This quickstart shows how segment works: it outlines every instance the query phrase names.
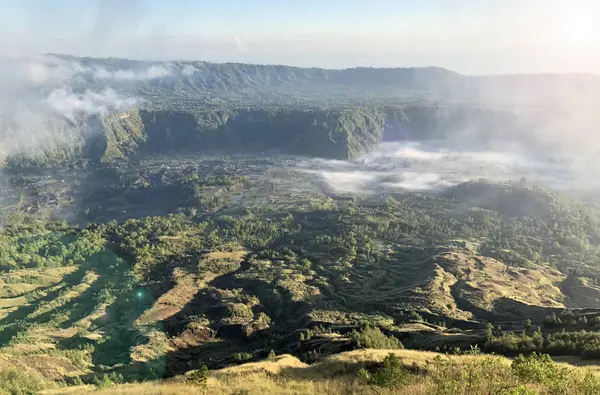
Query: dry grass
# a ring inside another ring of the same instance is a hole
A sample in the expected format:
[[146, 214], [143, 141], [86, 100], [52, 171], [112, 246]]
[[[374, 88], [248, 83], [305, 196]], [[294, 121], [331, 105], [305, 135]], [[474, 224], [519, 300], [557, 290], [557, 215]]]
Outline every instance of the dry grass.
[[56, 283], [62, 280], [65, 275], [75, 272], [79, 268], [76, 266], [65, 266], [65, 267], [45, 269], [24, 269], [14, 270], [8, 273], [4, 274], [0, 282], [0, 287], [7, 285], [10, 286], [16, 286], [20, 284], [33, 284], [37, 286], [48, 286]]
[[564, 279], [564, 275], [552, 268], [533, 264], [527, 268], [509, 268], [502, 262], [492, 258], [474, 255], [469, 249], [453, 246], [444, 248], [441, 253], [437, 255], [436, 260], [443, 269], [460, 279], [461, 292], [476, 306], [486, 310], [493, 310], [496, 301], [502, 298], [509, 298], [520, 302], [526, 305], [553, 307], [565, 307], [565, 297], [558, 285]]
[[17, 368], [24, 372], [29, 372], [38, 373], [45, 378], [49, 380], [56, 380], [82, 372], [67, 359], [62, 357], [47, 355], [30, 355], [16, 356], [4, 354], [0, 354], [0, 369]]
[[[51, 390], [44, 392], [50, 394], [85, 394], [89, 393], [121, 395], [146, 394], [157, 395], [194, 394], [226, 395], [237, 394], [282, 395], [350, 394], [359, 395], [373, 394], [422, 395], [432, 393], [432, 381], [425, 376], [416, 376], [409, 385], [395, 389], [375, 388], [358, 381], [356, 373], [359, 367], [369, 363], [381, 361], [390, 353], [397, 354], [405, 366], [425, 368], [438, 356], [450, 359], [466, 369], [482, 358], [490, 358], [490, 356], [448, 356], [432, 352], [424, 352], [412, 350], [373, 350], [369, 349], [347, 352], [329, 357], [314, 365], [307, 365], [291, 355], [282, 355], [272, 359], [259, 362], [254, 362], [210, 372], [207, 387], [203, 388], [185, 384], [185, 375], [168, 381], [120, 385], [98, 391], [94, 387], [86, 386]], [[499, 366], [510, 364], [510, 360], [503, 357], [491, 357], [500, 362]], [[585, 372], [578, 368], [574, 373]]]
[[29, 354], [46, 351], [51, 349], [55, 349], [55, 344], [51, 343], [36, 342], [35, 344], [16, 344], [10, 347], [3, 348], [3, 353], [19, 355], [20, 354], [24, 355]]
[[[391, 353], [397, 355], [405, 366], [424, 368], [437, 357], [442, 357], [462, 363], [468, 363], [480, 357], [477, 356], [464, 355], [458, 356], [426, 351], [403, 349], [380, 350], [376, 349], [364, 349], [346, 352], [334, 355], [325, 359], [320, 363], [310, 366], [310, 369], [325, 371], [337, 363], [354, 364], [362, 364], [370, 362], [381, 362], [385, 357]], [[510, 363], [510, 359], [499, 356], [494, 356], [502, 361], [508, 366]]]
[[455, 276], [438, 266], [434, 270], [434, 275], [432, 279], [429, 283], [422, 287], [422, 290], [429, 303], [431, 310], [455, 318], [468, 320], [474, 318], [473, 317], [471, 312], [463, 311], [459, 309], [453, 296], [452, 295], [452, 287], [457, 281]]
[[[360, 384], [356, 381], [347, 378], [320, 380], [296, 380], [270, 376], [265, 373], [253, 373], [245, 376], [225, 377], [220, 379], [209, 378], [207, 389], [184, 384], [180, 382], [132, 384], [120, 385], [115, 387], [97, 391], [90, 387], [82, 387], [69, 389], [65, 391], [57, 390], [44, 392], [48, 394], [86, 394], [90, 393], [106, 395], [178, 395], [182, 394], [223, 395], [239, 394], [262, 395], [299, 395], [340, 394], [371, 395], [375, 393], [372, 387]], [[398, 390], [378, 389], [376, 393], [380, 394], [423, 395], [428, 394], [426, 384], [416, 383]]]
[[190, 273], [182, 273], [176, 277], [177, 283], [173, 288], [159, 297], [151, 308], [147, 310], [136, 320], [135, 325], [140, 326], [151, 325], [167, 319], [176, 314], [188, 304], [194, 297], [199, 290], [203, 285], [202, 281], [194, 274]]
[[21, 297], [9, 298], [0, 298], [0, 308], [6, 308], [23, 306], [27, 304], [28, 302], [27, 298], [23, 296], [19, 296]]
[[55, 268], [40, 270], [25, 269], [15, 270], [5, 274], [0, 281], [0, 309], [7, 309], [0, 314], [6, 314], [12, 311], [11, 308], [24, 306], [28, 304], [28, 300], [26, 295], [31, 293], [42, 287], [52, 286], [60, 282], [64, 276], [73, 272], [78, 269], [76, 266], [66, 266], [68, 267]]
[[600, 372], [600, 359], [584, 359], [578, 356], [556, 356], [552, 358], [558, 363], [582, 368], [596, 372]]
[[214, 251], [209, 253], [205, 255], [205, 259], [210, 260], [229, 259], [237, 261], [242, 261], [243, 257], [247, 255], [249, 251], [245, 249], [238, 249], [231, 251]]
[[[369, 360], [381, 360], [389, 353], [385, 350], [369, 350], [365, 352], [354, 352], [344, 353], [327, 359], [321, 363], [310, 366], [290, 355], [282, 355], [269, 360], [244, 364], [211, 372], [206, 389], [185, 384], [185, 376], [164, 382], [121, 385], [93, 392], [100, 394], [145, 394], [156, 395], [195, 394], [228, 395], [238, 393], [258, 394], [262, 395], [335, 394], [347, 393], [359, 395], [373, 394], [373, 388], [357, 381], [356, 376], [342, 373], [336, 377], [326, 377], [332, 374], [328, 371], [341, 361], [352, 363]], [[427, 393], [425, 384], [417, 382], [400, 390], [392, 390], [378, 389], [379, 394], [395, 394], [418, 395]], [[81, 394], [89, 393], [95, 388], [88, 386], [71, 388], [67, 391], [53, 390], [45, 393], [60, 394], [58, 393]], [[393, 350], [412, 357], [411, 361], [417, 359], [418, 352], [411, 353], [406, 350]], [[431, 353], [422, 356], [421, 360], [427, 359]]]
[[213, 373], [217, 376], [238, 375], [265, 372], [272, 374], [279, 374], [288, 369], [294, 368], [295, 369], [305, 369], [309, 367], [306, 363], [302, 362], [297, 358], [291, 355], [285, 354], [269, 360], [248, 363], [218, 370]]
[[146, 335], [148, 339], [147, 343], [134, 346], [130, 352], [132, 360], [136, 362], [145, 362], [157, 359], [164, 356], [166, 353], [175, 350], [170, 345], [168, 337], [164, 332], [156, 330], [150, 330]]
[[0, 298], [9, 298], [19, 296], [33, 291], [41, 287], [43, 285], [41, 284], [17, 283], [13, 284], [4, 284], [0, 285]]

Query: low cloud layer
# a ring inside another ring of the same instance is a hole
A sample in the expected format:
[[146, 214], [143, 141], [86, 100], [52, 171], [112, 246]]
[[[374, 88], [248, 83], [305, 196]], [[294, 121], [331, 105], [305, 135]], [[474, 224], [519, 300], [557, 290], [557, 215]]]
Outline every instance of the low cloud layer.
[[82, 94], [77, 94], [68, 88], [59, 88], [52, 91], [45, 100], [48, 107], [58, 113], [72, 121], [75, 121], [78, 114], [95, 115], [102, 115], [113, 109], [120, 109], [132, 106], [136, 103], [136, 98], [127, 98], [120, 95], [113, 89], [108, 88], [100, 92], [87, 90]]
[[298, 171], [312, 173], [321, 181], [326, 188], [337, 193], [353, 193], [372, 194], [387, 191], [427, 191], [434, 192], [470, 180], [484, 179], [500, 182], [516, 182], [525, 181], [529, 184], [543, 185], [554, 189], [590, 195], [594, 191], [600, 191], [600, 172], [592, 168], [579, 166], [577, 158], [560, 158], [550, 155], [537, 157], [511, 152], [484, 150], [463, 150], [457, 147], [456, 141], [446, 140], [428, 142], [402, 142], [384, 143], [372, 152], [352, 161], [304, 160], [297, 164]]
[[155, 65], [138, 70], [130, 69], [110, 71], [103, 67], [96, 66], [92, 68], [93, 72], [93, 79], [96, 81], [108, 81], [112, 80], [117, 81], [146, 81], [154, 79], [167, 77], [173, 74], [174, 70], [170, 67], [160, 66], [153, 66]]

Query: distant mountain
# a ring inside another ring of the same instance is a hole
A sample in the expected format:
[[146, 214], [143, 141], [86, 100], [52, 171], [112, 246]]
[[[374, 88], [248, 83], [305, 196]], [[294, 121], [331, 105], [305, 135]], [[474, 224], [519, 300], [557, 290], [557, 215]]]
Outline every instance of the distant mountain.
[[537, 129], [548, 126], [559, 137], [562, 129], [582, 130], [581, 125], [574, 126], [570, 109], [593, 104], [600, 90], [599, 77], [592, 75], [551, 75], [467, 76], [441, 68], [356, 68], [337, 70], [283, 66], [189, 61], [154, 62], [111, 58], [83, 58], [65, 55], [50, 55], [39, 58], [9, 63], [15, 67], [7, 69], [9, 93], [0, 99], [0, 158], [16, 166], [44, 165], [52, 166], [79, 159], [99, 160], [130, 159], [144, 154], [213, 151], [225, 152], [277, 150], [283, 153], [343, 159], [356, 157], [383, 140], [418, 140], [449, 137], [472, 144], [518, 141], [519, 145], [544, 146], [545, 142], [537, 138]]
[[83, 58], [61, 55], [52, 55], [62, 60], [82, 66], [84, 78], [78, 79], [76, 85], [79, 89], [109, 86], [120, 91], [154, 97], [164, 95], [192, 98], [211, 96], [231, 97], [271, 95], [276, 94], [302, 101], [340, 100], [344, 98], [366, 99], [379, 98], [418, 98], [498, 105], [552, 105], [596, 96], [600, 85], [600, 77], [590, 74], [560, 74], [477, 76], [466, 76], [444, 68], [434, 67], [381, 68], [365, 67], [341, 69], [304, 68], [278, 65], [263, 65], [232, 63], [214, 63], [199, 61], [142, 61], [113, 58]]

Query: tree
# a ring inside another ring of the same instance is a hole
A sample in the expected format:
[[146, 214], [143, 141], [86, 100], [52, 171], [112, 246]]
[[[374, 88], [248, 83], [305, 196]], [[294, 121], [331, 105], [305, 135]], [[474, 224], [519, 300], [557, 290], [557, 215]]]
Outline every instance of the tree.
[[402, 343], [395, 337], [386, 335], [377, 327], [368, 326], [359, 332], [355, 330], [349, 335], [356, 343], [358, 347], [363, 348], [388, 349], [396, 349], [403, 348]]

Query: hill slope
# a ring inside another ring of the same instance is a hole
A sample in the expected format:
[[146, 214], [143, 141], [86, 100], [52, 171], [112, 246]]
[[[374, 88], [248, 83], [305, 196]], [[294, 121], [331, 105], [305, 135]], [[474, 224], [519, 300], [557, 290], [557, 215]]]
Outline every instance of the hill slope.
[[[600, 293], [597, 283], [600, 274], [598, 228], [600, 214], [595, 210], [546, 191], [521, 186], [472, 183], [456, 186], [440, 196], [404, 194], [393, 199], [335, 200], [315, 193], [308, 201], [287, 199], [287, 209], [228, 203], [222, 197], [238, 193], [253, 194], [253, 181], [232, 178], [198, 179], [190, 176], [184, 183], [197, 183], [195, 188], [171, 189], [171, 199], [189, 196], [188, 207], [176, 215], [91, 225], [81, 230], [59, 222], [47, 222], [31, 217], [13, 219], [0, 233], [0, 259], [4, 272], [0, 286], [0, 353], [10, 360], [28, 363], [51, 357], [64, 362], [51, 378], [92, 380], [95, 374], [114, 371], [129, 379], [172, 376], [206, 363], [212, 368], [266, 357], [270, 350], [297, 355], [308, 363], [321, 356], [353, 349], [360, 344], [353, 331], [373, 324], [411, 348], [467, 348], [475, 343], [487, 350], [511, 354], [521, 350], [541, 350], [555, 354], [596, 355], [599, 317]], [[483, 207], [477, 196], [495, 194], [503, 204]], [[159, 203], [158, 195], [146, 197], [153, 207]], [[489, 333], [486, 323], [503, 327]], [[102, 193], [122, 195], [116, 187]], [[159, 188], [151, 188], [149, 193], [165, 193]]]
[[[274, 151], [288, 154], [337, 159], [350, 159], [367, 152], [383, 141], [414, 140], [420, 141], [438, 138], [452, 138], [474, 146], [496, 145], [519, 138], [523, 144], [531, 137], [531, 149], [535, 149], [533, 133], [527, 134], [524, 121], [513, 112], [472, 106], [455, 106], [428, 104], [406, 104], [393, 106], [370, 107], [360, 106], [324, 108], [222, 108], [210, 109], [202, 107], [172, 110], [148, 109], [134, 109], [81, 119], [78, 123], [59, 118], [46, 126], [46, 133], [35, 138], [35, 142], [8, 155], [8, 163], [14, 167], [42, 166], [47, 167], [62, 165], [79, 160], [110, 162], [121, 160], [141, 159], [148, 155], [170, 153], [240, 153]], [[3, 132], [7, 137], [19, 131], [8, 129]]]

